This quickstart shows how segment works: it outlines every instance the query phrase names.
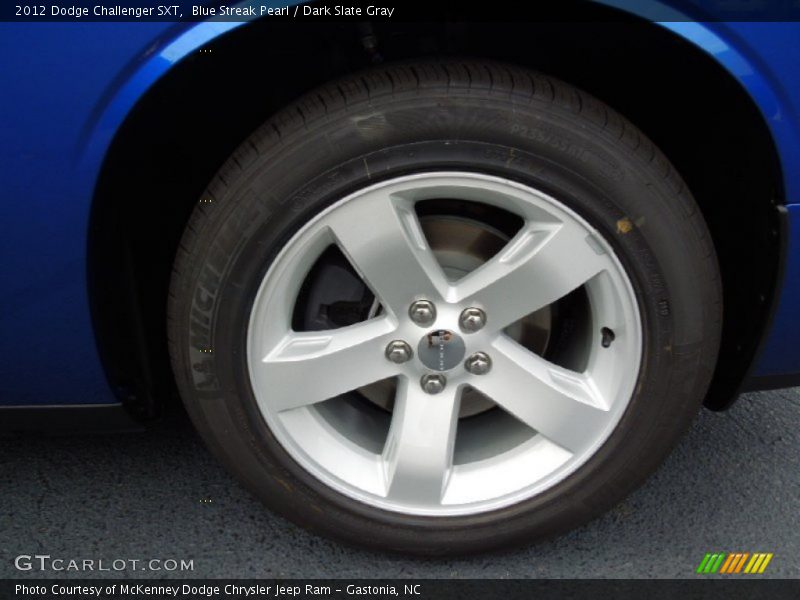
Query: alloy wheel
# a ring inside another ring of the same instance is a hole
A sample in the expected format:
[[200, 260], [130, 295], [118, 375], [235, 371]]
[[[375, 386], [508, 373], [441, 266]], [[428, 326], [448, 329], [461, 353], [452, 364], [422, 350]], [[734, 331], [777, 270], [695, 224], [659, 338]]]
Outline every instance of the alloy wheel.
[[[562, 202], [530, 186], [480, 173], [440, 172], [404, 176], [369, 186], [335, 202], [303, 227], [288, 241], [265, 275], [253, 305], [248, 328], [247, 357], [252, 388], [261, 413], [280, 444], [299, 465], [338, 492], [374, 507], [405, 514], [443, 516], [475, 514], [508, 506], [546, 490], [573, 473], [595, 453], [618, 424], [630, 400], [638, 378], [642, 352], [642, 324], [631, 282], [608, 240]], [[486, 206], [515, 215], [520, 224], [498, 251], [477, 266], [455, 271], [433, 250], [418, 209], [421, 203], [439, 199]], [[330, 329], [297, 330], [295, 316], [305, 283], [322, 255], [332, 247], [341, 252], [372, 297], [371, 309], [354, 322]], [[548, 310], [578, 292], [585, 298], [585, 329], [562, 340], [559, 357], [525, 343], [517, 332], [520, 321]], [[381, 408], [370, 402], [369, 390], [390, 381], [393, 398]], [[467, 396], [482, 400], [481, 410], [462, 411]]]

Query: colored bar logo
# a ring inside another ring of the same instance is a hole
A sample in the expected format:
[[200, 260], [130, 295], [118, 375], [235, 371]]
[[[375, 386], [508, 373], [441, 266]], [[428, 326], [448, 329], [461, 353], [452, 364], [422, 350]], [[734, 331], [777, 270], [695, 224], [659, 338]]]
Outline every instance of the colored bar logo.
[[737, 553], [706, 553], [695, 573], [702, 574], [763, 574], [774, 555], [773, 553], [754, 553], [741, 552]]

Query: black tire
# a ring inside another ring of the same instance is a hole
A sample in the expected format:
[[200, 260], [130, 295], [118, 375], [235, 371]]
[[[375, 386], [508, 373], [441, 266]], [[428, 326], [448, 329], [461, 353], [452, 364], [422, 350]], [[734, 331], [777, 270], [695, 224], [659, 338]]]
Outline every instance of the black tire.
[[[176, 380], [191, 418], [210, 448], [267, 506], [310, 530], [372, 548], [420, 554], [461, 554], [523, 543], [572, 528], [607, 510], [638, 486], [660, 463], [698, 411], [716, 363], [721, 324], [721, 288], [714, 248], [699, 209], [671, 164], [638, 129], [596, 99], [564, 83], [533, 72], [501, 64], [447, 60], [376, 68], [322, 87], [274, 116], [245, 141], [216, 175], [190, 218], [175, 263], [169, 303], [169, 342]], [[508, 508], [473, 516], [436, 518], [403, 515], [376, 509], [337, 493], [304, 471], [278, 444], [257, 409], [246, 370], [245, 333], [253, 297], [272, 259], [294, 232], [338, 197], [376, 180], [437, 168], [477, 170], [516, 180], [550, 192], [592, 223], [615, 247], [633, 283], [644, 322], [644, 354], [637, 390], [616, 430], [598, 452], [574, 474], [543, 493]]]

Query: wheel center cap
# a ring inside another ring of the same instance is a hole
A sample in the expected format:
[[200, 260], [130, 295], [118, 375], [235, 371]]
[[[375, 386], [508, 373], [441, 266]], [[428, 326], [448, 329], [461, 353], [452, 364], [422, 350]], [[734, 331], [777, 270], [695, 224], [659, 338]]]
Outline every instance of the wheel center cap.
[[447, 330], [432, 330], [422, 337], [418, 346], [418, 357], [425, 366], [435, 371], [447, 371], [458, 365], [463, 361], [465, 354], [465, 345], [463, 339], [457, 333]]

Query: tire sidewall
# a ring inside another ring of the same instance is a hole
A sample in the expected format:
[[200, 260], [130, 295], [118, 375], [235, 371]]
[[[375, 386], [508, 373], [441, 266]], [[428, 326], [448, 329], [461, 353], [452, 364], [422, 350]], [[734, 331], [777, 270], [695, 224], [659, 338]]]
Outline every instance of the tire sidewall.
[[[604, 511], [635, 487], [658, 464], [697, 410], [706, 374], [699, 367], [710, 344], [702, 345], [706, 303], [697, 301], [709, 282], [695, 255], [703, 250], [685, 232], [686, 224], [673, 204], [675, 192], [658, 177], [657, 165], [647, 164], [603, 131], [551, 106], [509, 107], [508, 101], [437, 96], [404, 100], [393, 98], [377, 109], [374, 103], [349, 109], [348, 118], [323, 120], [281, 140], [280, 148], [256, 158], [215, 203], [214, 212], [198, 235], [193, 260], [178, 285], [178, 306], [176, 375], [190, 414], [209, 445], [268, 505], [307, 527], [350, 541], [380, 548], [431, 554], [478, 550], [554, 533]], [[421, 171], [472, 171], [504, 177], [546, 192], [586, 219], [611, 244], [633, 284], [642, 318], [643, 354], [636, 391], [620, 423], [601, 449], [573, 474], [545, 492], [507, 508], [475, 515], [440, 518], [403, 515], [371, 507], [329, 489], [299, 466], [274, 438], [257, 406], [248, 375], [246, 341], [252, 303], [268, 267], [295, 232], [326, 207], [354, 191], [384, 180]], [[365, 137], [362, 126], [378, 112], [382, 116]], [[436, 136], [441, 130], [459, 132], [456, 140]], [[420, 122], [404, 131], [394, 124], [412, 122], [415, 114]]]

